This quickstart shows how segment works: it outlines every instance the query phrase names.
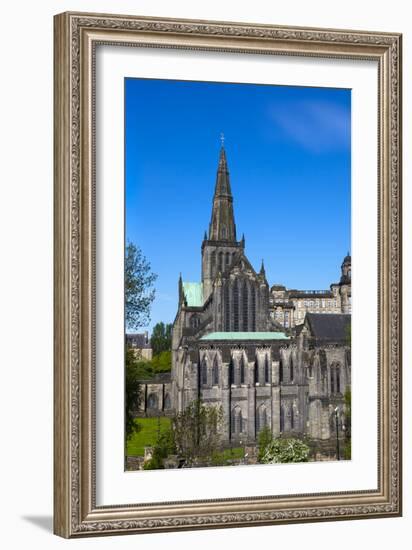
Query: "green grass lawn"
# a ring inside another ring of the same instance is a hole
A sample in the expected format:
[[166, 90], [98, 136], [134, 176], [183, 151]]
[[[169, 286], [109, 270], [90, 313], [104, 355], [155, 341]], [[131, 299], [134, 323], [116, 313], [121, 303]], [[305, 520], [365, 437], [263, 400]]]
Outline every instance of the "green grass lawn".
[[[127, 456], [144, 456], [144, 447], [149, 446], [154, 446], [157, 442], [159, 426], [161, 433], [170, 427], [170, 418], [164, 417], [153, 417], [147, 418], [144, 417], [135, 419], [135, 423], [140, 426], [139, 432], [133, 434], [133, 435], [127, 444]], [[237, 447], [239, 448], [226, 449], [217, 453], [216, 457], [223, 461], [242, 458], [244, 457], [244, 447]]]
[[206, 465], [215, 466], [222, 466], [232, 464], [236, 459], [240, 459], [244, 458], [244, 452], [245, 452], [243, 447], [237, 447], [230, 449], [225, 449], [214, 453], [210, 460], [210, 463]]
[[127, 456], [144, 456], [144, 446], [153, 446], [157, 441], [159, 425], [160, 423], [160, 432], [165, 431], [170, 425], [170, 419], [166, 417], [152, 417], [148, 418], [136, 418], [134, 422], [140, 426], [140, 430], [131, 437], [127, 444]]
[[222, 459], [227, 460], [243, 458], [244, 456], [244, 450], [243, 446], [238, 448], [226, 449], [218, 454]]

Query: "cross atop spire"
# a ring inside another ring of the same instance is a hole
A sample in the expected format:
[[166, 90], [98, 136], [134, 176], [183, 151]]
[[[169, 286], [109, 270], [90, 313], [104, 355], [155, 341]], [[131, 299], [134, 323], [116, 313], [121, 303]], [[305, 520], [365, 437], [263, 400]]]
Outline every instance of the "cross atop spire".
[[223, 149], [224, 145], [225, 137], [223, 132], [221, 132], [220, 136], [221, 146]]

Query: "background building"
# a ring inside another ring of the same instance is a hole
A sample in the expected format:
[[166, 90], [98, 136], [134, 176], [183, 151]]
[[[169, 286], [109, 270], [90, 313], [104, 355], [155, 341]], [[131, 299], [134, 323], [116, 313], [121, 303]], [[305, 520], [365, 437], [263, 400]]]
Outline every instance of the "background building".
[[304, 323], [306, 313], [328, 314], [347, 313], [351, 313], [351, 257], [348, 252], [343, 261], [341, 267], [341, 277], [339, 283], [332, 283], [329, 290], [305, 290], [287, 289], [282, 285], [276, 284], [271, 287], [269, 300], [270, 316], [279, 326], [288, 329]]
[[147, 331], [143, 333], [134, 333], [126, 334], [126, 345], [128, 348], [133, 350], [137, 358], [148, 360], [152, 359], [153, 354], [150, 342]]

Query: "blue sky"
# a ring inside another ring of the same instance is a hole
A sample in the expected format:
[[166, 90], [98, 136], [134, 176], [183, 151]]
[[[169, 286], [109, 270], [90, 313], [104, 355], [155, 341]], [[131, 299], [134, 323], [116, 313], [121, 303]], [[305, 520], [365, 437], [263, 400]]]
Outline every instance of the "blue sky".
[[223, 131], [230, 173], [238, 238], [245, 234], [247, 256], [257, 270], [264, 259], [269, 284], [281, 283], [289, 288], [322, 289], [339, 280], [341, 260], [350, 248], [350, 198], [351, 170], [350, 159], [351, 139], [350, 135], [351, 99], [350, 90], [339, 89], [135, 79], [125, 79], [125, 116], [126, 238], [140, 247], [158, 276], [149, 329], [158, 321], [173, 322], [177, 307], [177, 284], [180, 271], [184, 281], [200, 281], [201, 243], [209, 224], [220, 144], [219, 136]]

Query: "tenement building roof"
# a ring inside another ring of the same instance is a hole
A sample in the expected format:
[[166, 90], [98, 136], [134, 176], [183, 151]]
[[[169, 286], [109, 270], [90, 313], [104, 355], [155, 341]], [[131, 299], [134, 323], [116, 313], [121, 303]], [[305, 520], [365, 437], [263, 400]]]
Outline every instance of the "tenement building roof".
[[128, 346], [131, 347], [141, 349], [149, 349], [150, 347], [150, 343], [149, 341], [147, 332], [145, 333], [132, 333], [126, 334], [126, 341]]
[[306, 323], [309, 328], [314, 339], [324, 342], [343, 342], [350, 337], [351, 314], [332, 314], [328, 315], [316, 313], [306, 313]]
[[208, 334], [201, 337], [200, 340], [234, 340], [238, 341], [243, 340], [288, 340], [289, 338], [285, 333], [281, 332], [213, 332]]

